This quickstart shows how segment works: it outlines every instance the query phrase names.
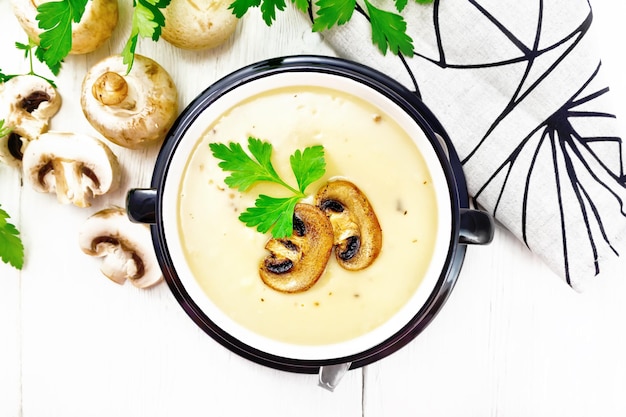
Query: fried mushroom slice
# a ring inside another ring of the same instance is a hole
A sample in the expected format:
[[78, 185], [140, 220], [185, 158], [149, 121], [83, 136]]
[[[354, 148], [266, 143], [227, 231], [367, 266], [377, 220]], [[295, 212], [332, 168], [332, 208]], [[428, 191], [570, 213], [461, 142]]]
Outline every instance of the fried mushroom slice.
[[128, 281], [138, 288], [148, 288], [162, 281], [163, 277], [151, 243], [150, 231], [148, 225], [131, 222], [125, 214], [125, 210], [119, 207], [111, 207], [97, 212], [89, 217], [82, 226], [79, 232], [79, 246], [84, 253], [91, 256], [102, 258], [101, 271], [108, 278], [121, 285]]
[[295, 208], [293, 219], [293, 234], [290, 238], [270, 239], [265, 247], [271, 253], [261, 262], [259, 272], [264, 283], [275, 290], [282, 292], [291, 293], [301, 292], [306, 290], [316, 283], [324, 271], [331, 254], [333, 245], [333, 232], [331, 223], [323, 212], [311, 204], [298, 203]]
[[382, 246], [382, 231], [376, 215], [369, 201], [362, 191], [354, 184], [348, 181], [340, 179], [329, 182], [316, 193], [315, 204], [328, 216], [333, 227], [335, 255], [338, 262], [343, 268], [354, 271], [366, 268], [373, 263], [380, 253]]

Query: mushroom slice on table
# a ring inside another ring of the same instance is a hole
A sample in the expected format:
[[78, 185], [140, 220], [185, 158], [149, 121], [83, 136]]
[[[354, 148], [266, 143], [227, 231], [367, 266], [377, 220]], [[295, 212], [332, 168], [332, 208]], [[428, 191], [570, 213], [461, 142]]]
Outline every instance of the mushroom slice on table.
[[232, 12], [230, 8], [231, 0], [172, 0], [163, 12], [167, 23], [162, 30], [162, 37], [167, 41], [175, 46], [183, 49], [194, 50], [210, 49], [224, 43], [234, 32], [239, 20]]
[[329, 218], [334, 230], [334, 242], [336, 259], [343, 268], [350, 270], [361, 270], [372, 264], [378, 256], [382, 247], [382, 231], [376, 215], [366, 196], [355, 184], [345, 180], [335, 180], [329, 182], [317, 192], [315, 199], [316, 204]]
[[103, 258], [100, 271], [111, 280], [121, 285], [128, 280], [135, 286], [139, 288], [148, 288], [162, 281], [163, 277], [152, 246], [149, 227], [144, 224], [134, 223], [129, 220], [124, 209], [117, 207], [112, 207], [97, 212], [88, 218], [82, 226], [79, 232], [79, 244], [82, 251], [91, 256]]
[[54, 132], [49, 132], [41, 135], [38, 140], [32, 141], [26, 149], [22, 163], [23, 174], [36, 190], [40, 192], [56, 192], [58, 201], [64, 204], [71, 203], [79, 207], [89, 207], [91, 198], [114, 190], [119, 186], [121, 171], [117, 158], [105, 143], [88, 135], [81, 134]]
[[[118, 22], [118, 0], [89, 0], [86, 4], [82, 17], [78, 23], [73, 23], [71, 28], [72, 34], [72, 42], [70, 54], [86, 54], [94, 51], [110, 38]], [[22, 28], [35, 43], [39, 45], [41, 32], [45, 31], [40, 28], [36, 17], [38, 13], [37, 9], [40, 5], [55, 0], [12, 0], [14, 13]]]
[[61, 105], [61, 97], [53, 86], [48, 82], [40, 77], [32, 75], [20, 75], [0, 84], [0, 119], [5, 121], [4, 126], [11, 128], [11, 133], [0, 138], [0, 160], [11, 165], [19, 165], [26, 147], [30, 141], [35, 140], [41, 134], [48, 130], [50, 120], [58, 111]]
[[159, 142], [163, 139], [174, 122], [178, 112], [177, 91], [174, 83], [168, 72], [152, 59], [136, 54], [131, 71], [127, 75], [127, 67], [120, 55], [111, 56], [94, 65], [87, 73], [82, 83], [81, 104], [85, 116], [92, 126], [105, 137], [117, 145], [132, 149]]
[[331, 224], [325, 214], [318, 208], [310, 204], [298, 203], [295, 208], [293, 219], [293, 233], [291, 237], [285, 238], [273, 238], [268, 241], [265, 248], [271, 252], [261, 263], [259, 271], [262, 279], [268, 286], [278, 291], [290, 293], [305, 291], [318, 281], [325, 269], [333, 247], [333, 232]]

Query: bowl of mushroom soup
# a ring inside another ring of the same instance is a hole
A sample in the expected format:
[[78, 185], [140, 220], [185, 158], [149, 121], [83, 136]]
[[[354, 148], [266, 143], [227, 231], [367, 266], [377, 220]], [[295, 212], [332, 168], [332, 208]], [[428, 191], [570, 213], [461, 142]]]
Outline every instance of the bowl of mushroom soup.
[[458, 159], [442, 126], [416, 95], [388, 77], [368, 67], [342, 59], [313, 56], [295, 56], [267, 60], [240, 69], [211, 85], [183, 111], [167, 136], [157, 160], [150, 188], [130, 190], [127, 201], [128, 214], [134, 221], [152, 224], [153, 245], [169, 287], [192, 321], [229, 350], [260, 364], [286, 371], [337, 375], [338, 370], [353, 369], [379, 360], [407, 344], [427, 326], [443, 306], [458, 277], [468, 244], [488, 244], [493, 236], [493, 221], [486, 212], [470, 208], [463, 173]]

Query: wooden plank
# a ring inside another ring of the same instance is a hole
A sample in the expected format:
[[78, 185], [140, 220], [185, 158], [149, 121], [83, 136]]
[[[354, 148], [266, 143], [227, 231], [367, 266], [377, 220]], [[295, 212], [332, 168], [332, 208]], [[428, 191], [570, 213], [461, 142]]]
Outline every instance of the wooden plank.
[[617, 416], [626, 413], [623, 391], [626, 386], [626, 361], [621, 353], [626, 349], [626, 336], [616, 327], [615, 318], [626, 316], [626, 305], [622, 302], [626, 284], [619, 276], [606, 276], [604, 282], [584, 294], [575, 293], [509, 234], [498, 230], [493, 247], [470, 247], [461, 278], [447, 304], [429, 328], [404, 349], [367, 369], [364, 384], [364, 416], [392, 415], [397, 416], [550, 416], [557, 415], [582, 416], [594, 414]]

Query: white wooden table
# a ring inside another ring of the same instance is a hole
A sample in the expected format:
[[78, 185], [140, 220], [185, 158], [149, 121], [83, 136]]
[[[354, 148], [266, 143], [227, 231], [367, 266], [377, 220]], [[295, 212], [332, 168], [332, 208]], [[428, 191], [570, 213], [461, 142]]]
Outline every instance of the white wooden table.
[[[157, 150], [133, 151], [113, 147], [125, 171], [120, 191], [100, 199], [88, 210], [57, 204], [53, 195], [41, 195], [22, 183], [18, 171], [0, 165], [0, 203], [21, 230], [28, 258], [22, 272], [0, 263], [0, 417], [245, 416], [455, 416], [567, 417], [626, 415], [626, 276], [620, 266], [582, 294], [575, 293], [504, 229], [498, 228], [494, 242], [489, 247], [470, 247], [459, 282], [437, 319], [416, 339], [400, 351], [372, 365], [349, 372], [333, 394], [318, 387], [316, 376], [281, 372], [244, 360], [213, 341], [186, 316], [164, 283], [148, 291], [114, 284], [99, 273], [99, 261], [82, 254], [77, 243], [77, 229], [90, 214], [111, 204], [123, 205], [127, 189], [149, 185]], [[270, 30], [264, 26], [259, 15], [253, 12], [242, 21], [234, 37], [223, 47], [203, 53], [180, 51], [164, 42], [141, 41], [137, 51], [158, 60], [171, 74], [178, 86], [181, 108], [215, 80], [249, 63], [279, 55], [310, 53], [334, 55], [317, 34], [311, 33], [307, 20], [290, 8]], [[60, 112], [53, 120], [52, 129], [95, 133], [81, 114], [78, 92], [84, 74], [91, 65], [108, 55], [120, 51], [130, 29], [130, 1], [122, 0], [120, 23], [110, 42], [92, 55], [69, 57], [56, 81], [64, 101]], [[625, 4], [596, 0], [594, 29], [619, 116], [626, 118], [626, 89]], [[0, 67], [6, 73], [27, 72], [27, 63], [13, 45], [27, 40], [12, 14], [8, 0], [0, 0]]]

